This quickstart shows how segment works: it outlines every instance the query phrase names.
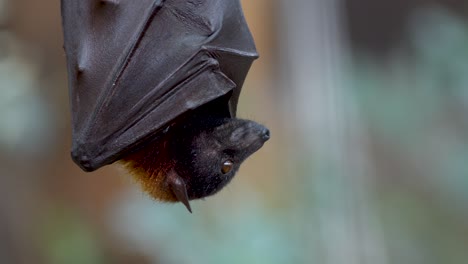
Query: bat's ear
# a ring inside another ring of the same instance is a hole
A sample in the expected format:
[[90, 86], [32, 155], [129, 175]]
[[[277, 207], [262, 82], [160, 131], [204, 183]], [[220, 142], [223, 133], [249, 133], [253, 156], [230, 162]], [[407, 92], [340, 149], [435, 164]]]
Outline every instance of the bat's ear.
[[191, 214], [192, 212], [190, 205], [187, 191], [186, 184], [182, 177], [181, 178], [173, 168], [167, 175], [166, 180], [166, 182], [174, 194], [178, 201], [182, 202], [186, 207]]

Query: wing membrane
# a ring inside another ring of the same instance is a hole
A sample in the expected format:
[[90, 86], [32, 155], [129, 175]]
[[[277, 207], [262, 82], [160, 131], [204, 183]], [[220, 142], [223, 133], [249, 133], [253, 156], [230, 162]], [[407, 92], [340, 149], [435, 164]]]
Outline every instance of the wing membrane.
[[62, 0], [62, 11], [65, 47], [68, 69], [73, 128], [73, 158], [84, 170], [93, 170], [118, 159], [120, 154], [134, 146], [150, 135], [161, 129], [178, 116], [232, 91], [229, 108], [233, 117], [241, 87], [251, 63], [257, 56], [252, 38], [243, 17], [239, 0], [198, 0], [193, 1], [173, 0], [107, 0]]

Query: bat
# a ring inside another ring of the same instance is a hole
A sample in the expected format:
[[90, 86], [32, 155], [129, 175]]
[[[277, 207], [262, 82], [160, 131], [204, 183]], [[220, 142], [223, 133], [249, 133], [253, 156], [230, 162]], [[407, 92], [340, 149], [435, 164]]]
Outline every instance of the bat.
[[191, 213], [189, 201], [213, 195], [229, 183], [243, 161], [263, 146], [270, 136], [269, 129], [255, 122], [236, 118], [236, 113], [239, 96], [246, 76], [253, 61], [258, 57], [253, 39], [246, 23], [239, 0], [61, 0], [62, 21], [72, 119], [72, 159], [85, 171], [92, 171], [117, 161], [129, 169], [146, 192], [157, 200], [171, 202], [182, 202]]

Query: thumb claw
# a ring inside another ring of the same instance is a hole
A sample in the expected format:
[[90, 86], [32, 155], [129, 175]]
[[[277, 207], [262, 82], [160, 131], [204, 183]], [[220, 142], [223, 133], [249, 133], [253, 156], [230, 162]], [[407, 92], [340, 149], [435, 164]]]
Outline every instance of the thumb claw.
[[192, 213], [192, 211], [190, 205], [187, 191], [185, 182], [184, 181], [175, 171], [171, 171], [168, 175], [166, 180], [168, 184], [178, 201], [182, 202], [190, 213]]

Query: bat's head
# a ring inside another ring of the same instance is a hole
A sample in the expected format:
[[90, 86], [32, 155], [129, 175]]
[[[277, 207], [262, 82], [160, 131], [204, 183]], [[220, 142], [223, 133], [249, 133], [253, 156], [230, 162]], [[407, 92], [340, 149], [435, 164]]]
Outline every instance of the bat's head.
[[[166, 150], [164, 156], [170, 160], [164, 162], [161, 158], [155, 159], [153, 163], [146, 161], [152, 157], [140, 157], [138, 162], [132, 158], [132, 168], [136, 168], [145, 173], [144, 177], [139, 176], [143, 181], [146, 190], [155, 198], [167, 201], [181, 201], [190, 210], [189, 200], [203, 198], [214, 194], [224, 187], [234, 176], [243, 161], [263, 146], [270, 136], [267, 128], [253, 121], [230, 118], [223, 119], [206, 119], [180, 128], [164, 146]], [[153, 150], [152, 154], [148, 152], [143, 155], [154, 155], [160, 153]], [[148, 169], [149, 164], [159, 169]]]
[[189, 199], [193, 199], [202, 198], [214, 194], [227, 184], [233, 177], [244, 160], [263, 146], [264, 142], [269, 139], [269, 131], [263, 126], [252, 121], [236, 119], [226, 119], [222, 124], [212, 128], [211, 127], [199, 129], [190, 139], [190, 142], [183, 141], [175, 143], [173, 148], [174, 158], [176, 160], [175, 171], [185, 182]]

